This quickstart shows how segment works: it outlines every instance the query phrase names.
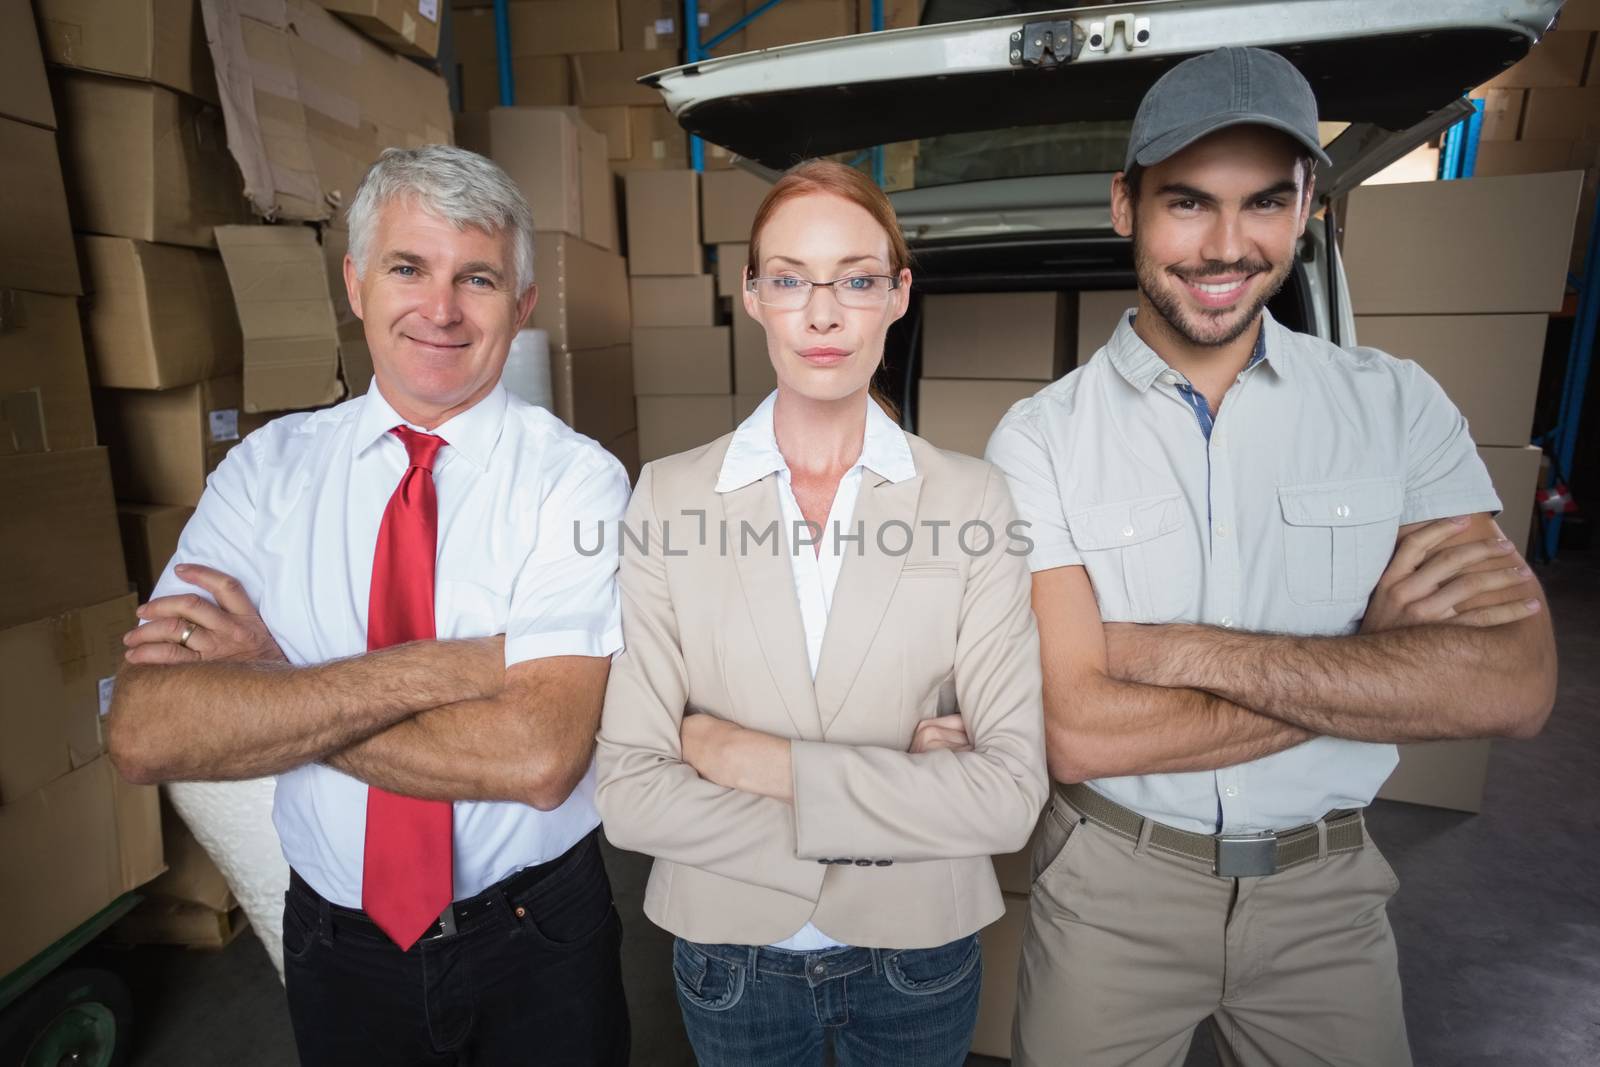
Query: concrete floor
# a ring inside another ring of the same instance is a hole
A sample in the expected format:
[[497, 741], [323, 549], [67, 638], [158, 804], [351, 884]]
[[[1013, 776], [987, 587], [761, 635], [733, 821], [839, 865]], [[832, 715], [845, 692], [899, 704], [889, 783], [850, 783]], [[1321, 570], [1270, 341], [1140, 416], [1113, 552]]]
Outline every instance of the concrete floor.
[[[1600, 718], [1600, 562], [1595, 553], [1575, 553], [1540, 572], [1552, 600], [1562, 655], [1561, 697], [1547, 731], [1533, 742], [1497, 744], [1492, 758], [1485, 813], [1475, 816], [1379, 801], [1369, 815], [1372, 830], [1404, 882], [1390, 909], [1398, 939], [1411, 1038], [1418, 1065], [1521, 1067], [1592, 1067], [1600, 1062]], [[150, 948], [108, 956], [135, 988], [139, 1040], [133, 1067], [278, 1067], [296, 1062], [282, 992], [260, 944], [249, 933], [218, 954]], [[640, 914], [647, 859], [613, 851], [607, 857], [627, 932], [625, 955], [636, 1063], [649, 1067], [692, 1064], [671, 986], [668, 937]], [[1202, 1031], [1188, 1064], [1213, 1065], [1217, 1059]], [[973, 1056], [972, 1065], [1002, 1062]]]

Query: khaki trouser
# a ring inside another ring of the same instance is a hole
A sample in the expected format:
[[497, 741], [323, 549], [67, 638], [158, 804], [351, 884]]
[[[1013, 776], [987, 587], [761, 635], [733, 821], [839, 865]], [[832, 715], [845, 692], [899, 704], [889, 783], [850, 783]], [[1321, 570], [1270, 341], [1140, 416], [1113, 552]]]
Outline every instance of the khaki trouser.
[[1267, 877], [1231, 879], [1214, 876], [1207, 865], [1148, 850], [1081, 817], [1057, 794], [1031, 861], [1034, 878], [1023, 941], [1012, 1062], [1020, 1067], [1177, 1067], [1183, 1063], [1196, 1025], [1209, 1019], [1224, 1065], [1392, 1067], [1410, 1065], [1394, 939], [1384, 907], [1399, 883], [1375, 845], [1315, 860]]

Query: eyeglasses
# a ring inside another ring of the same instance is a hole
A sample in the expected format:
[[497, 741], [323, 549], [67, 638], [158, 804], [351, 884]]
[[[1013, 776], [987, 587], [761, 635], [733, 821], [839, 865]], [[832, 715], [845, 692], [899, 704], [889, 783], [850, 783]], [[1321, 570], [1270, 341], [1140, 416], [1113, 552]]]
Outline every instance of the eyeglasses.
[[884, 275], [856, 275], [828, 281], [814, 281], [794, 276], [758, 277], [749, 279], [746, 287], [757, 295], [758, 302], [766, 306], [786, 310], [798, 310], [807, 306], [814, 290], [819, 287], [831, 288], [839, 304], [845, 307], [864, 309], [881, 307], [887, 303], [891, 291], [899, 288], [899, 279]]

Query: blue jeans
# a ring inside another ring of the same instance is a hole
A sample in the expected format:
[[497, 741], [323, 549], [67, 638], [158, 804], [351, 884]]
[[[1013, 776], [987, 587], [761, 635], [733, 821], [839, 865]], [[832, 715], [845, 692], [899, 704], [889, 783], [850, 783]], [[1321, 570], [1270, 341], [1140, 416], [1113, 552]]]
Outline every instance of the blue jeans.
[[674, 940], [674, 977], [686, 1030], [699, 1063], [705, 1067], [808, 1067], [824, 1063], [824, 1046], [831, 1035], [837, 1067], [959, 1067], [964, 1063], [975, 1029], [982, 971], [978, 937], [972, 935], [933, 949], [886, 950], [844, 947], [815, 952], [795, 952], [745, 945], [711, 945]]

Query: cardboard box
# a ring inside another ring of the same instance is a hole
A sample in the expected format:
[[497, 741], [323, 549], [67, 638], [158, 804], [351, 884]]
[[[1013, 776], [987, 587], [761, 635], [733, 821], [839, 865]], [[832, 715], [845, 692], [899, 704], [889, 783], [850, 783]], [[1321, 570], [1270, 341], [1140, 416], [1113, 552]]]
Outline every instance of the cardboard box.
[[[340, 351], [338, 333], [322, 252], [309, 226], [219, 226], [216, 236], [229, 279], [243, 339], [243, 408], [251, 412], [312, 408], [332, 403], [342, 396], [338, 373]], [[187, 500], [140, 497], [148, 502], [183, 503]]]
[[1566, 0], [1559, 11], [1557, 24], [1563, 31], [1574, 30], [1600, 30], [1600, 0]]
[[33, 0], [46, 57], [54, 64], [155, 83], [218, 104], [219, 100], [215, 72], [207, 47], [199, 0]]
[[729, 326], [636, 326], [633, 331], [634, 390], [636, 395], [730, 394], [733, 390]]
[[[178, 540], [194, 509], [188, 506], [147, 504], [122, 502], [116, 505], [125, 561], [129, 577], [137, 589], [140, 601], [147, 601], [166, 566], [176, 552]], [[241, 439], [246, 435], [241, 428]]]
[[[498, 55], [491, 10], [457, 10], [453, 13], [454, 51], [460, 82], [462, 111], [480, 111], [501, 105], [498, 72]], [[516, 106], [563, 106], [572, 104], [571, 65], [567, 55], [513, 57], [512, 68]]]
[[702, 211], [702, 240], [708, 244], [748, 242], [755, 214], [771, 186], [766, 180], [744, 170], [733, 169], [703, 174], [701, 185]]
[[438, 0], [320, 0], [323, 7], [339, 16], [373, 39], [400, 54], [432, 60], [438, 53], [440, 29]]
[[578, 124], [566, 108], [498, 107], [485, 112], [460, 115], [456, 128], [461, 145], [493, 159], [515, 180], [531, 208], [537, 230], [558, 231], [578, 236], [583, 235], [582, 172], [579, 156]]
[[742, 273], [748, 259], [749, 247], [747, 242], [717, 244], [716, 249], [715, 262], [716, 292], [719, 297], [731, 297], [737, 301], [741, 295]]
[[1514, 88], [1537, 88], [1581, 85], [1595, 34], [1588, 31], [1562, 29], [1549, 32], [1531, 48], [1524, 58], [1484, 84], [1483, 88], [1505, 89]]
[[1538, 486], [1541, 450], [1534, 446], [1523, 445], [1511, 447], [1479, 446], [1478, 452], [1487, 469], [1503, 508], [1495, 520], [1508, 540], [1526, 557], [1530, 539], [1536, 528], [1533, 518], [1535, 494]]
[[167, 390], [96, 390], [96, 410], [102, 438], [110, 449], [114, 485], [120, 499], [194, 507], [204, 491], [207, 477], [239, 439], [238, 422], [242, 388], [241, 378], [236, 375]]
[[68, 210], [68, 201], [57, 150], [57, 135], [46, 129], [0, 117], [0, 188], [5, 191], [0, 207], [0, 288], [69, 295], [82, 293]]
[[611, 441], [635, 429], [637, 422], [633, 393], [633, 363], [630, 345], [623, 344], [596, 349], [551, 351], [552, 390], [555, 413], [576, 431], [603, 443]]
[[[343, 262], [348, 246], [348, 232], [337, 227], [325, 226], [319, 232], [322, 255], [328, 279], [328, 287], [337, 326], [340, 377], [344, 383], [346, 396], [362, 395], [367, 391], [373, 374], [371, 357], [362, 320], [356, 316], [350, 303], [343, 273]], [[241, 420], [241, 436], [247, 436], [246, 420]]]
[[0, 702], [0, 786], [0, 804], [8, 804], [91, 762], [103, 752], [100, 720], [108, 709], [112, 683], [123, 658], [122, 636], [136, 625], [134, 597], [125, 594], [109, 601], [55, 615], [0, 631], [0, 671], [7, 681]]
[[541, 290], [529, 326], [548, 331], [551, 355], [563, 349], [598, 349], [627, 344], [631, 327], [625, 261], [618, 255], [566, 234], [540, 233], [536, 235], [536, 277]]
[[196, 949], [219, 950], [226, 947], [248, 927], [248, 919], [242, 907], [237, 905], [223, 912], [152, 893], [118, 921], [106, 934], [107, 941], [120, 946], [165, 945]]
[[[676, 52], [684, 47], [686, 40], [682, 30], [683, 5], [681, 0], [619, 0], [621, 43], [622, 49], [664, 50]], [[708, 42], [745, 15], [744, 0], [701, 0], [698, 13], [699, 37], [702, 42]], [[740, 33], [718, 44], [714, 51], [716, 55], [733, 54], [744, 50], [744, 35]]]
[[664, 105], [649, 107], [627, 107], [630, 124], [630, 149], [624, 170], [649, 169], [686, 169], [689, 160], [688, 136]]
[[1477, 445], [1524, 446], [1532, 436], [1535, 404], [1544, 350], [1547, 315], [1357, 316], [1356, 323], [1357, 342], [1402, 358], [1415, 360], [1437, 381], [1467, 420], [1472, 438]]
[[1080, 291], [1077, 295], [1076, 353], [1071, 362], [1074, 366], [1084, 364], [1101, 348], [1107, 344], [1119, 324], [1123, 313], [1138, 306], [1138, 290], [1118, 290]]
[[[512, 0], [507, 4], [510, 30], [509, 47], [513, 58], [537, 56], [566, 55], [583, 52], [615, 52], [620, 48], [616, 3], [598, 3], [593, 0]], [[493, 42], [494, 12], [491, 6], [463, 8], [458, 5], [453, 13], [456, 38], [477, 39], [485, 35]]]
[[632, 318], [635, 327], [709, 327], [716, 324], [716, 309], [712, 275], [678, 275], [674, 276], [635, 276], [630, 279]]
[[95, 385], [120, 388], [165, 389], [240, 371], [243, 342], [223, 261], [214, 251], [87, 234], [79, 242], [89, 296], [85, 302], [84, 329]]
[[731, 395], [654, 395], [636, 397], [640, 458], [645, 463], [700, 446], [732, 431], [734, 425]]
[[1520, 136], [1523, 140], [1600, 140], [1600, 84], [1581, 88], [1554, 88], [1528, 90]]
[[27, 3], [0, 4], [0, 118], [7, 118], [54, 130], [56, 122], [33, 13]]
[[311, 0], [201, 0], [208, 13], [208, 41], [229, 108], [229, 148], [243, 174], [245, 194], [256, 214], [268, 219], [315, 221], [328, 219], [353, 198], [356, 188], [381, 147], [451, 142], [452, 121], [444, 79], [369, 39]]
[[238, 905], [235, 895], [219, 869], [169, 802], [163, 795], [160, 804], [160, 818], [166, 871], [148, 885], [147, 892], [169, 900], [194, 905], [213, 912], [229, 912]]
[[920, 381], [916, 433], [937, 447], [982, 458], [990, 436], [1001, 418], [1013, 404], [1036, 393], [1048, 383], [1044, 381], [924, 378]]
[[1522, 114], [1527, 95], [1524, 89], [1475, 90], [1473, 96], [1484, 101], [1483, 116], [1479, 138], [1479, 152], [1485, 142], [1514, 142], [1519, 136]]
[[1353, 310], [1360, 315], [1551, 312], [1561, 307], [1582, 173], [1560, 173], [1355, 188], [1348, 197], [1343, 255]]
[[581, 120], [592, 128], [600, 132], [605, 138], [607, 160], [626, 160], [632, 153], [630, 113], [632, 109], [622, 106], [588, 107], [579, 109]]
[[[883, 0], [883, 24], [879, 29], [883, 30], [909, 28], [919, 25], [919, 15], [923, 0]], [[856, 32], [861, 33], [871, 32], [875, 29], [872, 24], [872, 6], [870, 2], [858, 3]]]
[[765, 395], [777, 387], [776, 371], [771, 361], [764, 326], [747, 314], [741, 302], [736, 301], [732, 310], [732, 330], [734, 354], [734, 389], [739, 393]]
[[700, 189], [701, 175], [689, 170], [629, 171], [625, 178], [626, 217], [629, 233], [628, 271], [632, 275], [702, 275], [704, 266], [704, 253], [701, 246]]
[[1009, 892], [1004, 894], [1005, 912], [1001, 918], [980, 932], [983, 960], [983, 977], [978, 1010], [978, 1020], [970, 1051], [1007, 1060], [1011, 1054], [1011, 1039], [1022, 944], [1028, 906], [1028, 897]]
[[0, 973], [11, 972], [100, 911], [120, 895], [147, 882], [163, 869], [156, 788], [126, 784], [117, 776], [108, 757], [103, 757], [10, 804], [0, 805], [0, 854], [7, 858], [0, 866], [0, 898], [6, 901], [11, 920], [0, 931]]
[[[120, 545], [106, 449], [86, 448], [0, 457], [0, 498], [11, 505], [0, 529], [0, 587], [7, 591], [0, 599], [0, 627], [7, 627], [122, 596], [128, 589]], [[27, 507], [14, 506], [24, 500]]]
[[1545, 173], [1580, 168], [1581, 164], [1575, 161], [1579, 146], [1575, 142], [1561, 140], [1545, 141], [1524, 141], [1509, 142], [1480, 142], [1474, 165], [1474, 177], [1488, 177], [1525, 174]]
[[766, 397], [768, 393], [736, 393], [733, 397], [734, 411], [733, 415], [735, 427], [741, 424], [752, 415]]
[[0, 454], [88, 448], [96, 442], [76, 299], [70, 297], [0, 289]]
[[629, 477], [630, 485], [637, 485], [642, 464], [640, 454], [638, 430], [634, 429], [604, 444], [605, 448], [615, 456], [623, 465]]
[[[784, 0], [748, 25], [744, 32], [744, 49], [751, 51], [794, 43], [813, 41], [850, 35], [856, 31], [856, 5], [849, 0]], [[746, 9], [753, 12], [766, 0], [746, 0]]]
[[645, 75], [680, 65], [676, 51], [660, 50], [636, 51], [597, 51], [571, 55], [575, 104], [581, 106], [645, 106], [660, 105], [661, 97], [657, 90], [638, 83], [637, 79]]
[[922, 374], [931, 378], [964, 378], [1054, 380], [1071, 367], [1072, 310], [1076, 307], [1069, 294], [1054, 292], [935, 294], [923, 298]]
[[58, 101], [61, 107], [61, 148], [75, 228], [85, 232], [207, 248], [215, 246], [213, 227], [249, 220], [241, 178], [228, 152], [222, 112], [190, 96], [151, 84], [79, 72], [65, 72], [58, 80]]
[[618, 192], [616, 182], [609, 164], [606, 136], [579, 121], [578, 128], [582, 213], [582, 237], [593, 245], [615, 252], [621, 247], [617, 213]]

